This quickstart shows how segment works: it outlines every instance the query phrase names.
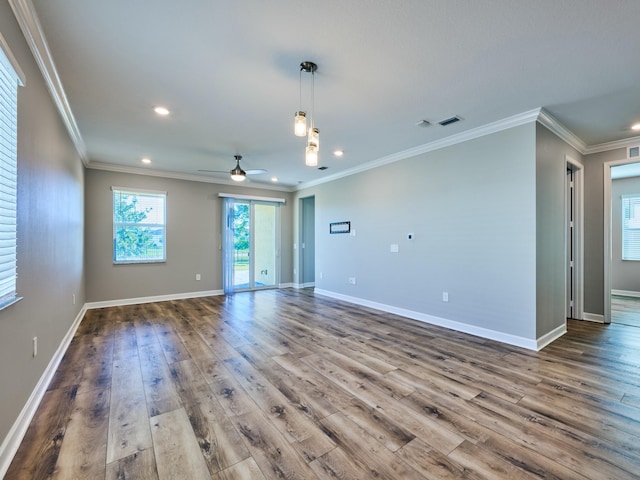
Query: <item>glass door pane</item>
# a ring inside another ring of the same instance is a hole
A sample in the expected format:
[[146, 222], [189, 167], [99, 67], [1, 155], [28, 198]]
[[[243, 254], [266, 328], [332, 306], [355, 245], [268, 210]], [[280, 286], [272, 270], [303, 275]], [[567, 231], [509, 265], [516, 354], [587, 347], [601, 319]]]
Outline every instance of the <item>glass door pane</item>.
[[277, 278], [276, 271], [276, 265], [277, 261], [276, 256], [277, 251], [276, 236], [276, 207], [273, 205], [255, 203], [254, 208], [253, 223], [254, 227], [253, 244], [253, 249], [254, 253], [253, 258], [254, 288], [267, 287], [272, 287], [276, 285]]
[[250, 204], [240, 203], [235, 202], [233, 206], [233, 285], [234, 289], [247, 289], [251, 288], [250, 268], [250, 249], [251, 239]]

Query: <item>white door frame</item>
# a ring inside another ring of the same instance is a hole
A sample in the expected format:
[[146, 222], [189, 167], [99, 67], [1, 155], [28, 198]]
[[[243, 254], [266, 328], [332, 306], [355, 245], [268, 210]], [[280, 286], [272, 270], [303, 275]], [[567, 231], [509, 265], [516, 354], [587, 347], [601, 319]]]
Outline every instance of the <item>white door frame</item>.
[[603, 164], [603, 179], [604, 223], [604, 323], [611, 323], [611, 274], [612, 252], [612, 205], [611, 192], [612, 188], [611, 167], [635, 163], [639, 163], [638, 158], [625, 158], [625, 159], [607, 162]]
[[[574, 238], [574, 259], [573, 272], [574, 294], [573, 317], [582, 320], [584, 317], [584, 167], [581, 163], [569, 156], [565, 155], [565, 161], [567, 169], [573, 170], [574, 198], [574, 222], [573, 226]], [[568, 257], [565, 261], [565, 278], [568, 278]], [[568, 205], [565, 205], [565, 216], [567, 215]], [[565, 202], [567, 202], [568, 192], [565, 192]], [[569, 219], [565, 218], [565, 226]], [[567, 250], [565, 245], [565, 255]]]

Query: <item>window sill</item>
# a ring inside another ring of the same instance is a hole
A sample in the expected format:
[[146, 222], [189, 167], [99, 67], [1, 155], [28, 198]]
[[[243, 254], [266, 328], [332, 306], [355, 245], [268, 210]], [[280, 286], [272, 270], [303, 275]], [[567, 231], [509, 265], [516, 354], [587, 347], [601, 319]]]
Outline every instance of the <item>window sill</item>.
[[5, 301], [6, 302], [0, 303], [0, 311], [5, 309], [18, 302], [23, 299], [23, 297], [19, 297], [17, 296], [13, 298]]

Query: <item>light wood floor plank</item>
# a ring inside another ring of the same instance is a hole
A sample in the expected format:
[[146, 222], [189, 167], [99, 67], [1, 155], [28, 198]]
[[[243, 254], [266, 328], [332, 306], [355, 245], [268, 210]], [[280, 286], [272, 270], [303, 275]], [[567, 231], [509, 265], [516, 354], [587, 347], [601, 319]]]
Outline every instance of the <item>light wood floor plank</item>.
[[196, 402], [189, 402], [185, 404], [185, 410], [203, 455], [211, 472], [216, 473], [244, 460], [250, 458], [250, 453], [241, 437], [217, 400], [212, 396], [201, 398]]
[[109, 418], [109, 429], [107, 451], [107, 463], [126, 457], [136, 452], [150, 448], [152, 444], [142, 377], [140, 369], [139, 358], [136, 354], [114, 362], [111, 395], [111, 412]]
[[201, 452], [185, 410], [181, 408], [177, 410], [156, 416], [150, 419], [158, 476], [160, 480], [188, 480], [212, 478], [216, 478], [214, 474], [210, 473]]
[[220, 480], [266, 480], [266, 477], [262, 473], [259, 467], [253, 458], [250, 457], [220, 472], [219, 475]]
[[142, 450], [127, 457], [125, 457], [107, 465], [106, 470], [106, 480], [158, 480], [158, 476], [153, 449]]
[[91, 390], [77, 395], [74, 402], [74, 407], [67, 425], [57, 462], [54, 476], [56, 480], [68, 479], [87, 478], [98, 480], [105, 477], [109, 416], [110, 389], [104, 390]]

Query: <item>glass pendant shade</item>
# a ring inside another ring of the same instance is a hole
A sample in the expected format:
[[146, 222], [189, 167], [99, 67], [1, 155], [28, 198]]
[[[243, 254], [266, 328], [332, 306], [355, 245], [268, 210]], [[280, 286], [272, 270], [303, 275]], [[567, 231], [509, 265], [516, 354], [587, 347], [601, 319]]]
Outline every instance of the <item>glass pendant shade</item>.
[[317, 146], [313, 144], [310, 144], [306, 146], [305, 163], [308, 166], [317, 166], [318, 162], [318, 150]]
[[301, 137], [306, 135], [307, 131], [306, 117], [306, 113], [303, 111], [299, 111], [295, 113], [294, 130], [294, 134]]
[[317, 128], [311, 128], [309, 129], [308, 138], [308, 144], [312, 144], [316, 146], [316, 150], [319, 150], [319, 129]]

